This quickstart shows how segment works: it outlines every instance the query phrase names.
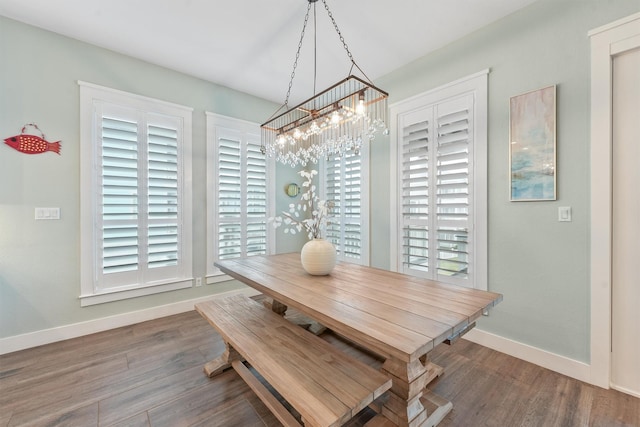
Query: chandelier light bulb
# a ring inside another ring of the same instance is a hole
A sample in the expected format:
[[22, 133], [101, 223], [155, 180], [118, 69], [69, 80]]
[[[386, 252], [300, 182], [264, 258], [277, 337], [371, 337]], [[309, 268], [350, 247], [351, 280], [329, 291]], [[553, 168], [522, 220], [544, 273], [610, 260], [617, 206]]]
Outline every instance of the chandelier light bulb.
[[331, 116], [331, 122], [334, 126], [335, 125], [339, 124], [341, 120], [341, 116], [339, 112], [338, 111], [334, 111]]

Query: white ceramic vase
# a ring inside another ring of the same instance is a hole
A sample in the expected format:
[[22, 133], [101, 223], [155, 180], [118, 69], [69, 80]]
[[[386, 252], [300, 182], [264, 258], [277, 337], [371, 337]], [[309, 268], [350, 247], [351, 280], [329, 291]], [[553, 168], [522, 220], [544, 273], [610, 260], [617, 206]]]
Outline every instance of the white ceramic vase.
[[312, 239], [303, 246], [301, 253], [301, 263], [306, 272], [312, 275], [328, 275], [336, 265], [336, 250], [332, 243], [323, 239]]

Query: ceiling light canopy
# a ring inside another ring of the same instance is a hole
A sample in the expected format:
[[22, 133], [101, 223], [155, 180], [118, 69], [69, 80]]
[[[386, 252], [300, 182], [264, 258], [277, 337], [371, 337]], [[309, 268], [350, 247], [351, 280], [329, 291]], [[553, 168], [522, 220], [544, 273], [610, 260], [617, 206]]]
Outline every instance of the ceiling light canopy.
[[[325, 0], [321, 0], [352, 64], [348, 75], [345, 79], [318, 93], [315, 92], [315, 62], [314, 66], [314, 96], [290, 109], [288, 103], [308, 19], [313, 4], [314, 29], [315, 33], [315, 4], [318, 0], [308, 0], [308, 6], [286, 97], [285, 102], [262, 127], [262, 153], [292, 167], [305, 165], [310, 161], [317, 163], [320, 158], [340, 157], [352, 151], [357, 153], [363, 144], [374, 139], [377, 132], [388, 134], [387, 124], [387, 103], [388, 93], [376, 87], [355, 62]], [[364, 79], [351, 74], [355, 66], [362, 74]], [[286, 112], [279, 114], [282, 109]]]

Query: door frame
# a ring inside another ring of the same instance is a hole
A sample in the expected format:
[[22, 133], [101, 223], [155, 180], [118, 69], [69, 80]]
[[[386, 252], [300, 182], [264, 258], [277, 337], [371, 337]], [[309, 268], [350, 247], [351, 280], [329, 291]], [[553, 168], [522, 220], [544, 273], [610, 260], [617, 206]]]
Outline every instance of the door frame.
[[590, 375], [592, 383], [604, 388], [610, 388], [611, 356], [611, 301], [612, 279], [612, 93], [612, 73], [613, 57], [640, 46], [640, 12], [593, 30], [588, 33], [591, 41], [591, 183], [591, 233], [590, 238], [591, 260], [591, 297], [590, 352], [591, 356]]

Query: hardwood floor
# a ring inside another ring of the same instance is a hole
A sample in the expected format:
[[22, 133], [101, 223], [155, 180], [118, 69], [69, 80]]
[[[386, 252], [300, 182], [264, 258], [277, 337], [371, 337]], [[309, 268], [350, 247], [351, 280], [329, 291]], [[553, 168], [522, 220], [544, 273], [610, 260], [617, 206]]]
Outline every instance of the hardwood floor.
[[[278, 426], [277, 421], [232, 369], [213, 379], [208, 379], [202, 372], [203, 365], [223, 351], [223, 342], [212, 327], [194, 311], [152, 321], [0, 356], [0, 426]], [[612, 390], [603, 390], [461, 339], [453, 346], [440, 345], [433, 353], [433, 360], [445, 368], [445, 375], [431, 386], [437, 393], [453, 401], [454, 409], [439, 426], [640, 426], [640, 400]], [[323, 338], [373, 366], [380, 367], [381, 361], [342, 340], [330, 332], [324, 332]], [[350, 427], [360, 426], [373, 415], [368, 409], [349, 423]]]

